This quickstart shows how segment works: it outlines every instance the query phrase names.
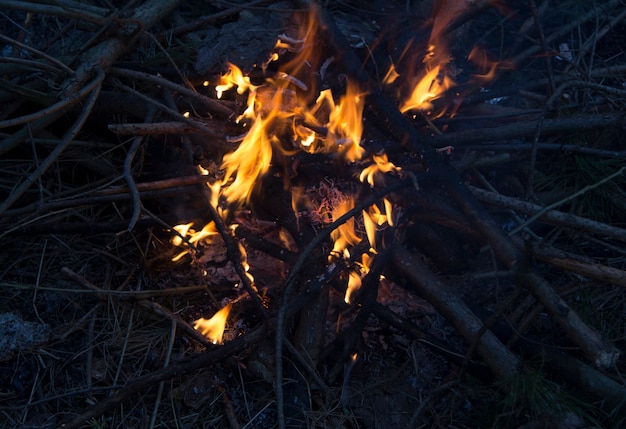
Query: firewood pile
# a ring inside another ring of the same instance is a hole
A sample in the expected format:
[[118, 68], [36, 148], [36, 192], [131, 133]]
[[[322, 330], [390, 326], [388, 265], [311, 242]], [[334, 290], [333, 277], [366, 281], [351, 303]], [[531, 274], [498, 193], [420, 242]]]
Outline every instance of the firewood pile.
[[624, 138], [626, 6], [621, 2], [455, 0], [358, 2], [254, 1], [7, 1], [0, 0], [0, 193], [1, 283], [0, 318], [0, 408], [6, 428], [151, 427], [210, 428], [539, 427], [619, 427], [626, 422], [625, 349], [626, 345], [626, 154]]

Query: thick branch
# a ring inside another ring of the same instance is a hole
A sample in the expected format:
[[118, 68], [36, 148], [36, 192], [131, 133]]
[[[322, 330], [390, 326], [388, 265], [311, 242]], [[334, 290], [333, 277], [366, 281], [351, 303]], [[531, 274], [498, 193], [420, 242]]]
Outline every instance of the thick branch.
[[[469, 144], [511, 139], [518, 139], [522, 137], [533, 137], [537, 131], [537, 120], [510, 124], [498, 127], [474, 129], [433, 136], [429, 139], [431, 144], [436, 147], [453, 146], [461, 146]], [[545, 136], [560, 133], [573, 133], [593, 129], [611, 127], [622, 127], [625, 123], [625, 117], [624, 112], [619, 111], [601, 114], [596, 113], [575, 115], [566, 118], [548, 119], [544, 120], [541, 127], [541, 135]]]

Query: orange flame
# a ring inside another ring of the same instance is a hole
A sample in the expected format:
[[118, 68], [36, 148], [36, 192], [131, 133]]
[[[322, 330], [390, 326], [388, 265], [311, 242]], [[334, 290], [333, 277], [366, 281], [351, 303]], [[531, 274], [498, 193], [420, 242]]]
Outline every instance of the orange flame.
[[238, 242], [241, 258], [241, 263], [245, 271], [245, 274], [252, 286], [253, 290], [257, 290], [255, 285], [254, 284], [254, 279], [253, 275], [249, 272], [250, 266], [247, 261], [247, 253], [245, 249], [245, 248], [241, 242]]
[[223, 336], [226, 324], [232, 306], [231, 302], [214, 314], [214, 316], [209, 319], [200, 318], [194, 322], [194, 328], [198, 330], [214, 344], [222, 344]]
[[[448, 50], [446, 39], [446, 31], [472, 6], [472, 2], [464, 0], [439, 0], [434, 2], [431, 32], [428, 43], [428, 51], [423, 60], [420, 72], [416, 71], [418, 65], [409, 66], [405, 73], [411, 89], [410, 95], [400, 103], [400, 110], [404, 113], [411, 110], [419, 110], [440, 118], [446, 111], [446, 106], [437, 111], [433, 111], [434, 107], [433, 102], [443, 96], [445, 92], [457, 85], [452, 76], [451, 56]], [[474, 76], [475, 83], [484, 83], [494, 78], [496, 69], [502, 65], [496, 62], [489, 62], [488, 68], [484, 68], [485, 60], [481, 59], [483, 66], [483, 75]], [[390, 84], [397, 80], [398, 74], [393, 63], [383, 81], [386, 84]], [[493, 6], [503, 9], [497, 0], [487, 1]], [[400, 59], [409, 53], [410, 43], [403, 53]], [[471, 51], [470, 60], [477, 55], [476, 51]], [[458, 100], [455, 107], [458, 108]]]
[[315, 13], [307, 15], [297, 15], [301, 22], [295, 35], [281, 35], [266, 66], [285, 57], [285, 62], [273, 76], [258, 86], [252, 84], [249, 77], [243, 75], [239, 68], [231, 64], [215, 89], [219, 97], [226, 91], [236, 87], [238, 94], [248, 93], [247, 108], [238, 120], [245, 118], [250, 120], [250, 129], [236, 150], [224, 156], [221, 167], [225, 171], [221, 192], [229, 203], [242, 204], [249, 203], [255, 185], [262, 176], [268, 172], [274, 152], [286, 153], [281, 140], [286, 131], [292, 130], [292, 140], [300, 150], [310, 151], [339, 152], [347, 162], [354, 162], [362, 157], [364, 150], [360, 145], [362, 133], [362, 115], [364, 104], [364, 93], [357, 83], [348, 80], [345, 93], [337, 101], [329, 89], [317, 93], [317, 81], [324, 58], [324, 50], [317, 45], [320, 39], [316, 34], [319, 25], [314, 19]]
[[225, 170], [225, 174], [222, 183], [223, 187], [235, 175], [234, 181], [227, 186], [223, 193], [226, 198], [229, 202], [249, 202], [254, 187], [259, 176], [266, 173], [269, 169], [272, 157], [272, 148], [271, 137], [267, 135], [266, 126], [273, 120], [273, 114], [269, 117], [264, 119], [259, 117], [254, 121], [248, 133], [237, 149], [237, 150], [224, 156], [222, 166]]
[[335, 104], [331, 96], [326, 97], [331, 109], [327, 125], [329, 134], [327, 138], [337, 146], [347, 161], [352, 162], [359, 160], [362, 157], [364, 150], [360, 145], [362, 130], [362, 115], [365, 97], [360, 93], [359, 86], [355, 83], [348, 81], [345, 95], [341, 97], [338, 105]]

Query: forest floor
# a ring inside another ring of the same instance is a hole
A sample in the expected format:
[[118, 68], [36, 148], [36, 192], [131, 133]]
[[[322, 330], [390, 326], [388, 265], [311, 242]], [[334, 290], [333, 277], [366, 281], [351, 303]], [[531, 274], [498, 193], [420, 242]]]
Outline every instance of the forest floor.
[[318, 2], [257, 0], [248, 2], [71, 0], [0, 2], [0, 428], [611, 428], [626, 424], [626, 142], [624, 138], [626, 87], [626, 6], [623, 2], [451, 0]]

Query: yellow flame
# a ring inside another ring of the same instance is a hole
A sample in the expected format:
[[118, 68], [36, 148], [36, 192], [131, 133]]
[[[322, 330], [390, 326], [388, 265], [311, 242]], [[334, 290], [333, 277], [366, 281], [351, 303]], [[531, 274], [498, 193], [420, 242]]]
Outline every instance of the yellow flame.
[[376, 249], [376, 235], [377, 227], [376, 223], [367, 211], [364, 210], [362, 213], [363, 214], [364, 226], [366, 231], [366, 235], [371, 248]]
[[[171, 239], [171, 243], [175, 246], [180, 246], [188, 242], [192, 244], [196, 243], [218, 234], [215, 223], [216, 222], [212, 221], [207, 224], [199, 231], [197, 231], [192, 228], [193, 222], [186, 224], [177, 225], [173, 227], [180, 235], [176, 235]], [[174, 262], [178, 261], [185, 255], [189, 253], [189, 249], [184, 249], [183, 251], [176, 255], [171, 259]], [[184, 242], [182, 237], [187, 238], [186, 242]]]
[[172, 238], [171, 243], [175, 246], [180, 246], [183, 242], [183, 241], [182, 237], [186, 237], [187, 234], [193, 224], [193, 222], [191, 222], [187, 224], [182, 224], [174, 226], [173, 229], [177, 231], [180, 235], [177, 235]]
[[368, 166], [363, 169], [359, 176], [359, 180], [362, 182], [366, 181], [371, 185], [369, 186], [374, 186], [375, 182], [375, 177], [380, 174], [391, 172], [397, 172], [401, 171], [401, 168], [396, 166], [388, 160], [387, 154], [383, 152], [382, 154], [378, 155], [374, 154], [372, 158], [374, 163]]
[[[359, 242], [359, 238], [355, 231], [355, 223], [354, 218], [350, 218], [349, 220], [331, 232], [331, 238], [334, 242], [334, 245], [328, 260], [332, 260], [338, 255], [345, 255], [345, 252], [348, 251], [348, 246], [353, 246]], [[354, 199], [350, 197], [343, 200], [335, 207], [333, 207], [332, 214], [333, 221], [337, 219], [354, 207]]]
[[272, 144], [266, 130], [266, 125], [272, 121], [273, 115], [264, 119], [259, 117], [253, 123], [248, 133], [237, 149], [233, 152], [225, 155], [223, 159], [222, 168], [226, 170], [222, 184], [224, 186], [235, 176], [235, 180], [223, 189], [223, 194], [230, 203], [237, 202], [249, 202], [254, 187], [258, 178], [267, 172], [270, 166], [272, 155]]
[[351, 304], [351, 298], [355, 291], [361, 288], [362, 283], [362, 279], [360, 274], [355, 271], [350, 271], [348, 279], [348, 283], [345, 295], [344, 300], [347, 304]]
[[222, 97], [223, 93], [234, 87], [236, 87], [238, 93], [242, 94], [249, 90], [255, 90], [256, 86], [252, 85], [248, 76], [244, 76], [240, 68], [233, 64], [229, 63], [227, 72], [221, 76], [219, 83], [215, 87], [218, 99]]
[[348, 282], [345, 295], [344, 300], [347, 304], [351, 304], [351, 299], [355, 292], [359, 290], [362, 285], [362, 280], [369, 272], [375, 255], [368, 253], [370, 252], [366, 252], [362, 254], [361, 263], [356, 262], [354, 269], [349, 272], [348, 277]]
[[238, 242], [238, 244], [241, 256], [241, 263], [245, 271], [245, 273], [252, 286], [252, 289], [256, 291], [257, 290], [255, 285], [254, 284], [254, 279], [253, 275], [249, 272], [250, 266], [247, 261], [247, 253], [245, 249], [245, 248], [241, 242]]
[[388, 221], [389, 226], [394, 226], [395, 222], [393, 218], [394, 215], [393, 210], [393, 206], [391, 202], [386, 198], [384, 198], [383, 201], [385, 209], [386, 217], [387, 223]]
[[383, 83], [387, 85], [389, 85], [396, 81], [400, 76], [401, 75], [397, 72], [394, 64], [391, 64], [389, 69], [383, 79]]
[[442, 64], [438, 64], [428, 71], [419, 81], [415, 86], [410, 96], [400, 107], [401, 112], [405, 112], [409, 110], [415, 110], [430, 111], [433, 107], [432, 102], [442, 96], [446, 91], [454, 86], [455, 82], [445, 74]]
[[199, 331], [214, 344], [222, 344], [223, 336], [226, 324], [232, 305], [233, 304], [229, 303], [215, 314], [214, 316], [209, 319], [200, 318], [194, 322], [194, 328]]
[[218, 234], [215, 223], [216, 222], [212, 221], [207, 224], [199, 231], [191, 233], [191, 237], [189, 239], [189, 243], [195, 243], [200, 241], [204, 239]]
[[340, 98], [340, 102], [336, 106], [332, 102], [332, 108], [327, 125], [329, 134], [336, 145], [339, 145], [340, 151], [348, 162], [353, 162], [358, 160], [362, 157], [364, 150], [360, 145], [362, 133], [362, 115], [365, 97], [360, 91], [359, 87], [355, 82], [348, 81], [345, 95]]

